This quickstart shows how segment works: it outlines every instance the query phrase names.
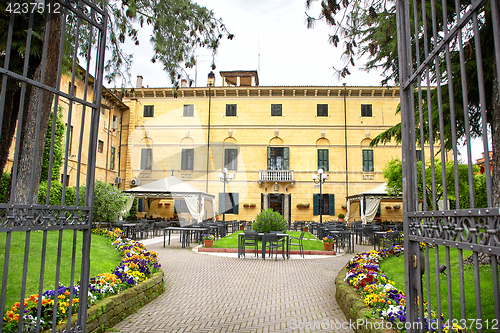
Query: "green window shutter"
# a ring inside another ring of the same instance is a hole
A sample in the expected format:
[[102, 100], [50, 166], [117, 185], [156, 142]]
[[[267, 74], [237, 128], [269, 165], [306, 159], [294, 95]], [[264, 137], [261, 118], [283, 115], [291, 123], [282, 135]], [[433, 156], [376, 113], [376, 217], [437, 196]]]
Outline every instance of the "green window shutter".
[[186, 150], [184, 149], [182, 150], [181, 159], [181, 170], [186, 170], [187, 164]]
[[318, 214], [319, 216], [319, 194], [313, 194], [313, 215], [317, 216]]
[[284, 147], [283, 150], [283, 156], [284, 162], [283, 166], [284, 170], [289, 170], [289, 147]]
[[233, 208], [233, 214], [239, 214], [239, 193], [232, 193], [233, 199], [234, 200], [233, 203], [234, 203]]
[[113, 170], [114, 170], [115, 166], [115, 147], [111, 147], [110, 165], [110, 169]]
[[335, 195], [333, 194], [329, 194], [329, 215], [334, 216], [335, 216]]
[[321, 168], [325, 171], [329, 171], [329, 150], [327, 149], [318, 149], [318, 169]]
[[267, 170], [270, 170], [271, 168], [271, 148], [269, 147], [267, 147]]

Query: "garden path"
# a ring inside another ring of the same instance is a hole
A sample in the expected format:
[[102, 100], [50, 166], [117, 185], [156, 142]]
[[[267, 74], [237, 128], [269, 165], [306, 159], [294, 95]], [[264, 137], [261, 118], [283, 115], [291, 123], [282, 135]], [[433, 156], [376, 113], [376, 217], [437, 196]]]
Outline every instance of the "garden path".
[[162, 243], [148, 241], [147, 248], [159, 253], [160, 261], [165, 274], [166, 292], [125, 319], [114, 327], [114, 332], [287, 332], [352, 332], [335, 299], [335, 277], [353, 255], [347, 254], [342, 256], [305, 260], [251, 260], [200, 254], [190, 249], [182, 249], [179, 243], [174, 241], [172, 245], [162, 248]]

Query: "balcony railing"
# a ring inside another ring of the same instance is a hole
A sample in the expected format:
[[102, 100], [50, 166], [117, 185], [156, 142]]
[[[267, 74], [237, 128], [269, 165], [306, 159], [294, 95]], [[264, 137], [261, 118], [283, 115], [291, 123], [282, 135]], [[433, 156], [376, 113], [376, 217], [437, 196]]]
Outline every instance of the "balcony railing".
[[271, 181], [274, 182], [294, 182], [294, 171], [292, 170], [260, 170], [259, 173], [259, 182]]

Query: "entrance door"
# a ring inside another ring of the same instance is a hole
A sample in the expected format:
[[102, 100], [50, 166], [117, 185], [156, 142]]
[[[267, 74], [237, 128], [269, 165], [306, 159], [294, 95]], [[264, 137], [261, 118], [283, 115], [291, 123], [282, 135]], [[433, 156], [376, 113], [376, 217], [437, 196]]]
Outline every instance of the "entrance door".
[[269, 207], [273, 210], [280, 213], [283, 217], [284, 213], [284, 195], [282, 194], [269, 194]]

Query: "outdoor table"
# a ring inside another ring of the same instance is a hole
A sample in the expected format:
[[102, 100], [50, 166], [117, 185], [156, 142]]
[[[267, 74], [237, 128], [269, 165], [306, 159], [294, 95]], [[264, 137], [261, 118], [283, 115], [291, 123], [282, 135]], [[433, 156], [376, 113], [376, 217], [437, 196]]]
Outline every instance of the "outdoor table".
[[[289, 235], [285, 233], [277, 233], [276, 235], [279, 237], [284, 238], [282, 237], [286, 238], [286, 254], [288, 260], [290, 258], [289, 249]], [[266, 246], [265, 233], [258, 233], [258, 235], [262, 237], [262, 244], [261, 249], [262, 255], [262, 259], [265, 259]], [[243, 236], [244, 238], [245, 232], [238, 234], [238, 259], [243, 254], [240, 249], [241, 249], [241, 244]]]
[[138, 223], [123, 223], [122, 226], [126, 235], [127, 238], [130, 238], [129, 235], [132, 232], [134, 236], [133, 239], [135, 239], [135, 228], [137, 224]]
[[165, 247], [166, 238], [166, 234], [168, 230], [168, 245], [170, 245], [171, 232], [176, 230], [180, 231], [181, 235], [180, 235], [182, 246], [182, 248], [185, 248], [187, 244], [188, 246], [189, 244], [189, 240], [190, 232], [193, 231], [204, 231], [208, 233], [209, 228], [205, 227], [166, 227], [168, 228], [163, 228], [164, 238], [163, 247]]

